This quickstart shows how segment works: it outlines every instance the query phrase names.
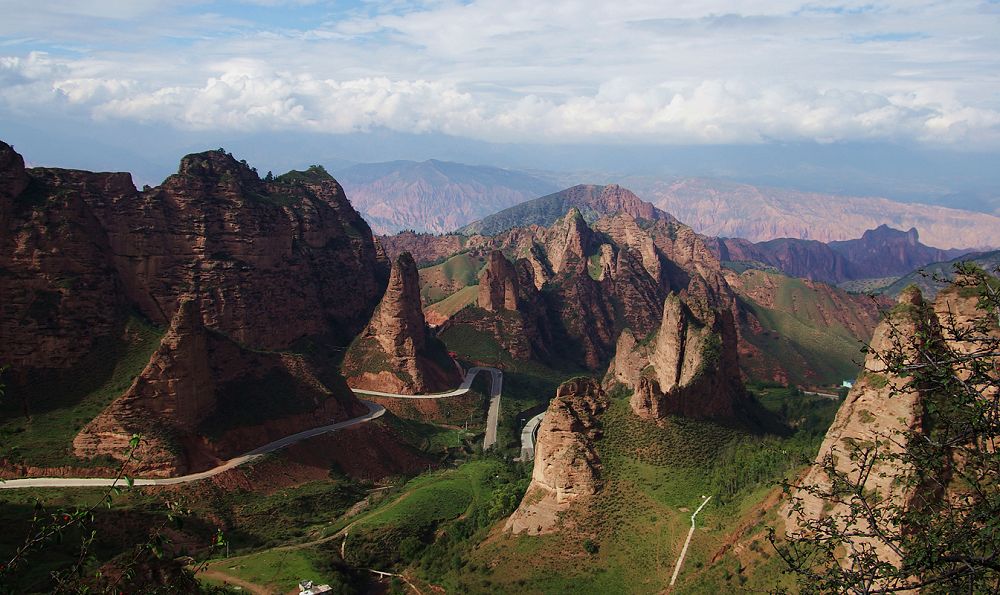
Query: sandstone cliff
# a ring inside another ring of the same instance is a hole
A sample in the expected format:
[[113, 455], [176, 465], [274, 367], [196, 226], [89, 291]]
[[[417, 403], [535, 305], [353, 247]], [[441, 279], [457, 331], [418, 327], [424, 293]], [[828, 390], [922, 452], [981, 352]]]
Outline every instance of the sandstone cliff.
[[367, 327], [351, 345], [345, 356], [342, 369], [352, 387], [393, 393], [416, 394], [448, 390], [456, 387], [462, 381], [458, 369], [445, 351], [443, 344], [433, 336], [427, 326], [421, 306], [419, 278], [415, 262], [409, 253], [402, 253], [393, 263], [387, 288]]
[[601, 489], [600, 460], [594, 447], [594, 441], [601, 437], [597, 417], [608, 405], [607, 397], [597, 382], [589, 378], [576, 378], [561, 385], [546, 411], [538, 431], [532, 479], [519, 507], [506, 521], [505, 530], [533, 535], [555, 531], [562, 515], [578, 500], [595, 494]]
[[737, 340], [734, 323], [728, 311], [704, 310], [696, 314], [684, 299], [671, 293], [664, 302], [662, 322], [653, 339], [647, 343], [638, 343], [632, 333], [623, 333], [619, 339], [615, 358], [609, 368], [607, 382], [625, 384], [634, 390], [630, 403], [634, 412], [641, 417], [659, 419], [672, 415], [702, 418], [736, 419], [745, 409], [748, 398], [742, 386], [737, 351]]
[[[120, 402], [112, 404], [79, 440], [77, 452], [85, 457], [108, 449], [95, 443], [95, 430], [114, 426], [123, 436], [136, 427], [160, 426], [180, 435], [211, 434], [211, 439], [183, 440], [161, 457], [162, 468], [195, 468], [241, 444], [260, 445], [278, 425], [287, 433], [363, 410], [330, 365], [337, 347], [345, 344], [365, 325], [385, 285], [388, 267], [364, 221], [351, 207], [339, 185], [319, 167], [262, 181], [251, 167], [220, 150], [184, 156], [178, 171], [160, 186], [137, 191], [128, 174], [23, 167], [23, 159], [0, 142], [0, 336], [0, 362], [12, 365], [9, 392], [24, 403], [24, 414], [53, 407], [73, 408], [106, 380], [118, 359], [95, 371], [81, 368], [84, 356], [95, 358], [95, 345], [125, 344], [107, 353], [112, 358], [128, 357], [131, 342], [121, 340], [127, 317], [137, 315], [170, 330], [153, 359]], [[240, 416], [214, 417], [240, 400], [238, 386], [251, 387], [263, 374], [283, 387], [240, 409]], [[293, 355], [302, 346], [308, 346], [309, 356]], [[73, 380], [82, 376], [89, 381], [82, 386]], [[239, 418], [243, 430], [228, 422]]]
[[[899, 453], [903, 447], [899, 433], [923, 431], [924, 404], [919, 393], [909, 386], [910, 378], [886, 374], [886, 364], [880, 356], [894, 350], [908, 359], [914, 357], [920, 344], [912, 341], [932, 342], [940, 340], [940, 331], [935, 316], [915, 287], [901, 294], [898, 305], [876, 329], [863, 370], [841, 406], [820, 448], [815, 465], [800, 483], [822, 490], [830, 489], [831, 481], [821, 465], [828, 459], [837, 471], [845, 474], [853, 481], [861, 481], [862, 473], [855, 455], [859, 448], [877, 444], [888, 453]], [[881, 500], [903, 506], [909, 505], [914, 491], [894, 479], [912, 472], [898, 461], [876, 463], [864, 477], [864, 488]], [[830, 502], [804, 490], [793, 492], [793, 499], [801, 501], [802, 509], [796, 512], [789, 502], [783, 509], [790, 533], [797, 533], [801, 522], [829, 517], [842, 518], [851, 516], [849, 504]], [[881, 559], [894, 563], [899, 563], [899, 556], [880, 540], [867, 537], [856, 537], [845, 559], [864, 547], [873, 547]], [[855, 528], [861, 532], [870, 531], [862, 517]]]
[[544, 298], [535, 285], [533, 267], [527, 259], [521, 259], [512, 264], [500, 251], [491, 251], [488, 256], [486, 265], [480, 273], [477, 307], [462, 309], [447, 324], [466, 324], [489, 334], [515, 358], [523, 360], [550, 361], [553, 347], [553, 330]]

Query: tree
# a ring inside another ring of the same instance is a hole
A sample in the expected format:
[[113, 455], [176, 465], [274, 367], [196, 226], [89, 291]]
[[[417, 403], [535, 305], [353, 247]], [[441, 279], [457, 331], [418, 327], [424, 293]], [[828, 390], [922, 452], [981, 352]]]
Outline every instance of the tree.
[[[986, 272], [968, 263], [956, 266], [956, 279], [948, 294], [975, 306], [958, 311], [921, 304], [908, 314], [918, 325], [903, 329], [889, 316], [891, 348], [871, 354], [884, 364], [890, 398], [917, 395], [919, 423], [902, 430], [878, 434], [875, 438], [850, 445], [849, 461], [827, 456], [815, 463], [830, 481], [785, 486], [792, 494], [791, 509], [801, 512], [804, 498], [820, 498], [824, 503], [824, 514], [810, 516], [779, 539], [772, 530], [771, 541], [792, 572], [796, 573], [805, 592], [889, 593], [918, 589], [925, 593], [973, 593], [1000, 592], [1000, 388], [1000, 283]], [[870, 486], [880, 480], [903, 498], [887, 497]]]

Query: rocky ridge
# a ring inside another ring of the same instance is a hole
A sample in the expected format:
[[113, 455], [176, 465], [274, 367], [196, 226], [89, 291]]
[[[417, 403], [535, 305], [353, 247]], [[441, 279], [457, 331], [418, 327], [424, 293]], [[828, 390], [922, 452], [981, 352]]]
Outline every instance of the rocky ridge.
[[[862, 479], [861, 470], [853, 455], [858, 448], [878, 444], [886, 453], [899, 454], [908, 442], [900, 439], [901, 434], [918, 434], [931, 430], [928, 421], [933, 414], [924, 394], [913, 385], [911, 377], [889, 373], [884, 357], [889, 353], [898, 354], [903, 362], [921, 360], [923, 352], [931, 352], [946, 343], [959, 354], [967, 348], [950, 334], [953, 325], [966, 328], [978, 314], [976, 296], [964, 294], [958, 287], [953, 286], [939, 294], [933, 303], [925, 302], [917, 287], [910, 287], [901, 293], [897, 305], [876, 329], [863, 370], [841, 406], [824, 439], [814, 465], [800, 483], [821, 491], [829, 489], [832, 481], [822, 466], [827, 461], [853, 481], [862, 483], [866, 491], [878, 496], [879, 500], [905, 508], [915, 505], [916, 489], [913, 484], [897, 480], [919, 471], [896, 460], [876, 461]], [[791, 533], [798, 533], [805, 522], [831, 517], [843, 527], [843, 519], [852, 517], [848, 503], [834, 503], [800, 487], [782, 510]], [[897, 565], [901, 562], [899, 554], [878, 538], [860, 536], [850, 540], [844, 561], [865, 548], [873, 548], [880, 559]], [[857, 530], [862, 534], [869, 531], [866, 519], [855, 519]], [[929, 505], [933, 498], [921, 498], [922, 505]], [[993, 396], [984, 392], [985, 399]]]
[[[202, 442], [169, 440], [172, 455], [153, 464], [162, 469], [196, 469], [208, 459], [242, 443], [262, 444], [269, 427], [296, 430], [326, 419], [352, 416], [360, 407], [338, 374], [327, 372], [334, 348], [345, 344], [364, 326], [384, 286], [388, 267], [363, 219], [352, 209], [338, 183], [318, 167], [262, 181], [253, 169], [221, 150], [189, 155], [181, 160], [179, 170], [159, 187], [137, 190], [126, 173], [98, 173], [50, 168], [24, 169], [22, 157], [0, 142], [0, 294], [1, 361], [11, 364], [10, 392], [34, 395], [25, 408], [45, 410], [48, 394], [30, 392], [39, 378], [56, 383], [101, 341], [117, 339], [127, 317], [135, 314], [171, 331], [135, 384], [79, 437], [77, 453], [88, 457], [100, 450], [93, 437], [103, 430], [123, 436], [150, 424], [150, 413], [160, 416], [155, 422], [184, 434], [200, 423], [209, 423], [219, 397], [231, 405], [231, 384], [252, 383], [271, 370], [294, 388], [277, 398], [283, 414], [269, 420], [246, 419], [245, 429], [221, 423], [228, 429]], [[309, 357], [293, 355], [300, 344], [312, 345]]]
[[579, 501], [597, 493], [601, 487], [601, 463], [594, 446], [594, 441], [600, 438], [600, 430], [597, 418], [608, 407], [608, 397], [596, 381], [589, 378], [575, 378], [560, 385], [539, 427], [531, 482], [519, 506], [505, 523], [504, 530], [531, 535], [545, 534], [556, 530], [563, 514]]
[[442, 391], [454, 388], [461, 382], [460, 374], [439, 340], [433, 337], [426, 323], [421, 305], [419, 278], [415, 262], [409, 253], [403, 253], [393, 262], [387, 288], [368, 325], [347, 350], [342, 368], [351, 387], [404, 394], [417, 394]]
[[720, 260], [749, 264], [753, 266], [769, 266], [791, 276], [835, 284], [850, 280], [892, 277], [908, 273], [927, 264], [949, 260], [969, 251], [958, 249], [944, 250], [920, 244], [918, 231], [914, 227], [904, 232], [882, 225], [877, 228], [865, 231], [861, 238], [825, 243], [813, 240], [782, 238], [756, 243], [737, 238], [706, 238], [707, 243]]

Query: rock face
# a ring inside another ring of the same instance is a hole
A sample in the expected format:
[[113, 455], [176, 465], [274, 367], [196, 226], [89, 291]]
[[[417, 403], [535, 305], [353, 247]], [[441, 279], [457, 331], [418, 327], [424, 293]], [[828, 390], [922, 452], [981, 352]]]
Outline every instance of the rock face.
[[556, 529], [562, 514], [578, 500], [595, 494], [601, 489], [600, 474], [601, 464], [593, 443], [601, 436], [596, 418], [608, 405], [607, 396], [595, 380], [588, 378], [577, 378], [562, 384], [551, 402], [539, 427], [531, 482], [519, 507], [506, 521], [505, 530], [532, 535], [548, 533]]
[[428, 233], [418, 233], [411, 231], [403, 231], [393, 235], [385, 235], [377, 236], [377, 240], [384, 248], [389, 259], [393, 260], [404, 252], [410, 252], [418, 266], [423, 266], [436, 260], [445, 258], [457, 252], [463, 248], [468, 238], [458, 234], [447, 234], [439, 235]]
[[487, 259], [487, 263], [479, 278], [478, 307], [490, 312], [496, 312], [504, 310], [517, 311], [519, 306], [518, 299], [521, 289], [515, 268], [500, 251], [491, 251]]
[[499, 251], [491, 251], [487, 257], [485, 266], [480, 274], [479, 290], [476, 309], [466, 309], [459, 312], [449, 321], [448, 325], [465, 324], [492, 335], [513, 357], [524, 360], [548, 361], [552, 356], [553, 331], [545, 301], [540, 291], [536, 288], [532, 264], [525, 258], [512, 263]]
[[350, 385], [356, 388], [404, 394], [415, 394], [448, 390], [456, 387], [462, 381], [457, 369], [445, 351], [442, 343], [432, 336], [426, 324], [421, 305], [419, 278], [415, 262], [409, 253], [402, 253], [393, 263], [386, 291], [366, 328], [350, 347], [345, 357], [343, 369]]
[[[906, 358], [914, 357], [916, 346], [911, 343], [912, 338], [925, 337], [927, 341], [939, 340], [941, 336], [935, 316], [915, 287], [900, 295], [899, 304], [876, 329], [863, 370], [841, 406], [822, 444], [816, 460], [817, 464], [832, 456], [837, 470], [858, 481], [860, 472], [851, 457], [854, 446], [879, 442], [889, 452], [898, 453], [902, 447], [897, 438], [898, 432], [923, 431], [924, 406], [918, 391], [908, 388], [909, 378], [887, 375], [885, 364], [878, 354], [900, 349]], [[894, 478], [913, 472], [893, 461], [891, 469], [886, 462], [873, 466], [864, 483], [865, 489], [901, 506], [908, 506], [914, 493], [900, 487]], [[792, 533], [801, 521], [848, 514], [847, 504], [830, 503], [802, 489], [792, 495], [802, 501], [801, 513], [795, 512], [789, 504], [784, 507], [783, 511]], [[863, 546], [874, 547], [880, 558], [893, 563], [899, 563], [898, 555], [878, 540], [858, 537], [852, 551]], [[806, 475], [801, 483], [825, 489], [830, 487], [830, 479], [818, 464]], [[868, 531], [866, 522], [862, 519], [857, 530]]]
[[[161, 471], [198, 468], [210, 458], [242, 444], [259, 445], [278, 426], [292, 431], [363, 410], [337, 373], [314, 373], [327, 368], [336, 347], [345, 345], [365, 325], [385, 285], [388, 267], [365, 223], [351, 207], [339, 185], [319, 167], [262, 181], [251, 167], [220, 150], [184, 156], [178, 171], [160, 186], [137, 191], [128, 174], [23, 167], [22, 158], [0, 142], [0, 336], [0, 360], [12, 366], [10, 390], [16, 394], [40, 378], [55, 382], [75, 368], [99, 341], [118, 340], [130, 314], [171, 330], [135, 384], [78, 438], [76, 451], [83, 456], [111, 451], [97, 436], [125, 435], [153, 423], [183, 438], [155, 462]], [[248, 429], [227, 426], [210, 440], [188, 440], [194, 431], [211, 432], [213, 428], [202, 425], [218, 411], [233, 406], [235, 385], [258, 380], [268, 372], [285, 380], [285, 391], [265, 397], [277, 403], [294, 402], [296, 407], [279, 406], [266, 420], [243, 418]], [[311, 345], [309, 357], [294, 355], [299, 343]], [[35, 402], [25, 409], [45, 409], [47, 402]]]
[[748, 397], [743, 389], [736, 349], [737, 341], [734, 324], [729, 312], [708, 310], [696, 315], [688, 304], [676, 294], [670, 294], [664, 302], [662, 323], [651, 344], [637, 345], [632, 334], [621, 336], [614, 362], [608, 371], [608, 381], [626, 384], [634, 389], [630, 403], [634, 412], [641, 417], [659, 419], [672, 415], [700, 418], [735, 419], [743, 410]]

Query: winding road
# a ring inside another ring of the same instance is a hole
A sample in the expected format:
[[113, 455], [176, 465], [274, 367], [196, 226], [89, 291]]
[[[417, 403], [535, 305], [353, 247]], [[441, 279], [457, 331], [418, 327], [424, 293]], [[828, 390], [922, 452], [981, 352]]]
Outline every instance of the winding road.
[[[367, 414], [343, 421], [299, 432], [269, 443], [227, 461], [209, 470], [177, 477], [133, 480], [133, 486], [152, 486], [175, 485], [202, 480], [219, 474], [301, 441], [378, 418], [385, 413], [385, 408], [375, 403], [360, 399], [369, 409]], [[475, 377], [479, 372], [490, 372], [492, 376], [490, 406], [484, 443], [484, 450], [495, 444], [503, 373], [496, 368], [482, 367], [473, 367], [467, 373], [460, 387], [450, 392], [422, 395], [407, 395], [352, 389], [355, 394], [368, 396], [398, 398], [425, 399], [437, 399], [467, 394]], [[10, 480], [0, 480], [0, 489], [51, 487], [105, 487], [125, 484], [125, 479], [103, 478], [25, 478]]]

